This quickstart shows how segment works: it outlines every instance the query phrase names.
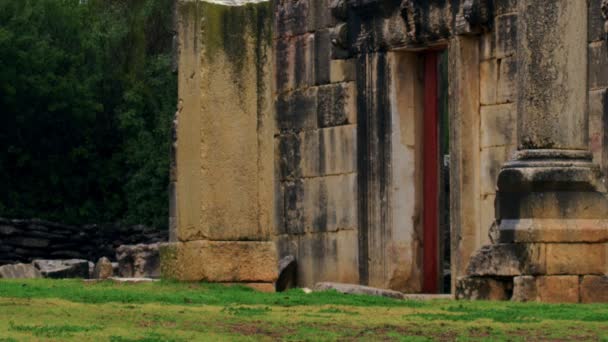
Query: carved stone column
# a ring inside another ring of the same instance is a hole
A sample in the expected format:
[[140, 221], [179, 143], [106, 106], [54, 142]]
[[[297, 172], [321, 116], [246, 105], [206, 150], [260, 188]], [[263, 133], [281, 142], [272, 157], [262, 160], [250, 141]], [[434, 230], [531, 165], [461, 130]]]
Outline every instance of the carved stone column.
[[592, 154], [588, 151], [587, 74], [587, 6], [585, 1], [554, 0], [549, 2], [541, 0], [526, 0], [519, 2], [517, 50], [518, 66], [517, 101], [518, 123], [518, 151], [512, 160], [503, 166], [498, 179], [497, 216], [500, 242], [572, 242], [608, 239], [608, 228], [605, 221], [598, 221], [608, 215], [608, 207], [604, 195], [604, 187], [599, 181], [599, 169], [592, 161]]
[[518, 138], [518, 150], [511, 160], [502, 167], [497, 184], [495, 244], [483, 247], [471, 260], [467, 271], [468, 277], [459, 280], [456, 293], [458, 298], [489, 299], [509, 299], [519, 301], [565, 302], [591, 302], [608, 300], [608, 277], [608, 203], [597, 165], [593, 163], [591, 154], [588, 150], [587, 19], [587, 2], [567, 0], [519, 0], [518, 6], [517, 44], [518, 74], [517, 88]]

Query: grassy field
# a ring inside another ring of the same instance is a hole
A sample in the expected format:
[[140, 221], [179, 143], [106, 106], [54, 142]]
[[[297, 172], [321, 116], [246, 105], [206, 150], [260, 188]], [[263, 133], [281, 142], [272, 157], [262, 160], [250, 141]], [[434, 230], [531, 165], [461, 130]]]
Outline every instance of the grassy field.
[[0, 341], [36, 341], [40, 340], [109, 341], [279, 340], [306, 341], [359, 340], [373, 341], [384, 340], [406, 341], [497, 340], [579, 340], [608, 341], [608, 305], [555, 305], [448, 301], [400, 301], [374, 297], [342, 295], [334, 292], [306, 294], [299, 290], [276, 294], [262, 294], [246, 288], [203, 284], [186, 284], [167, 282], [139, 284], [87, 283], [76, 280], [1, 280], [0, 285]]

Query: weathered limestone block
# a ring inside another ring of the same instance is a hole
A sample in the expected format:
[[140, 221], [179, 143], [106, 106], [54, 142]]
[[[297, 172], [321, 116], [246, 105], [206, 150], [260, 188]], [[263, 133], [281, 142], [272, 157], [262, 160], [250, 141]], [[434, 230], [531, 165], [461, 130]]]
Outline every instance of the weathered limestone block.
[[278, 127], [281, 132], [298, 132], [304, 130], [311, 130], [317, 128], [317, 110], [318, 105], [317, 98], [317, 88], [313, 87], [305, 90], [301, 90], [286, 94], [280, 95], [277, 99], [276, 105], [277, 117], [277, 123]]
[[326, 232], [353, 229], [357, 228], [357, 177], [355, 173], [348, 174], [303, 179], [303, 198], [302, 217], [305, 232]]
[[512, 56], [515, 54], [517, 41], [517, 14], [508, 14], [499, 16], [495, 20], [496, 58], [502, 58]]
[[581, 303], [608, 303], [608, 276], [584, 276], [580, 285]]
[[300, 286], [311, 287], [318, 282], [330, 281], [344, 283], [359, 283], [358, 264], [358, 249], [357, 251], [358, 238], [356, 230], [340, 230], [342, 231], [302, 235], [298, 237], [298, 282]]
[[42, 260], [34, 260], [32, 263], [40, 272], [45, 278], [53, 278], [57, 279], [66, 278], [81, 278], [85, 279], [89, 278], [89, 261], [81, 259], [57, 260]]
[[604, 39], [605, 35], [605, 20], [602, 14], [601, 8], [602, 0], [589, 0], [588, 11], [588, 41], [591, 42], [600, 40]]
[[403, 299], [404, 294], [400, 292], [396, 291], [377, 288], [353, 284], [336, 283], [328, 282], [320, 282], [315, 285], [313, 291], [317, 292], [333, 290], [345, 294], [365, 295], [374, 296], [379, 296], [391, 298], [396, 299]]
[[272, 4], [268, 2], [249, 3], [236, 6], [226, 6], [199, 1], [195, 2], [178, 2], [179, 55], [180, 63], [178, 82], [181, 109], [177, 129], [176, 170], [177, 237], [179, 241], [210, 240], [268, 240], [272, 229], [274, 171], [273, 166], [275, 124], [272, 71]]
[[527, 275], [544, 274], [546, 269], [546, 247], [542, 244], [493, 244], [481, 248], [471, 259], [467, 271], [468, 276], [512, 276]]
[[[330, 83], [330, 66], [332, 45], [331, 38], [331, 33], [329, 29], [323, 29], [315, 32], [314, 45], [314, 85], [320, 85]], [[327, 0], [320, 0], [325, 1]]]
[[477, 300], [509, 300], [512, 289], [512, 285], [507, 282], [490, 278], [474, 277], [461, 277], [457, 279], [456, 286], [456, 291], [455, 293], [456, 299]]
[[481, 124], [480, 128], [481, 132], [481, 139], [480, 143], [482, 148], [502, 146], [512, 145], [516, 145], [517, 141], [517, 116], [515, 106], [511, 104], [501, 104], [503, 105], [486, 106], [482, 106], [480, 111], [481, 119]]
[[304, 132], [300, 134], [301, 147], [302, 175], [305, 177], [313, 177], [351, 173], [356, 172], [357, 164], [357, 129], [355, 125], [347, 125]]
[[279, 233], [296, 234], [302, 234], [305, 232], [304, 211], [304, 185], [302, 180], [297, 180], [292, 182], [286, 182], [284, 185], [284, 213], [285, 217], [284, 222], [284, 229], [279, 228]]
[[496, 180], [501, 170], [502, 164], [507, 161], [515, 148], [515, 145], [505, 146], [498, 146], [482, 148], [479, 155], [480, 179], [480, 190], [481, 194], [496, 194]]
[[294, 180], [302, 176], [302, 162], [301, 139], [300, 134], [289, 133], [278, 136], [277, 141], [278, 141], [276, 150], [278, 154], [276, 158], [278, 161], [278, 169], [280, 180]]
[[536, 278], [533, 276], [518, 276], [513, 278], [513, 294], [511, 300], [519, 302], [529, 302], [538, 300], [538, 296], [536, 282]]
[[16, 279], [21, 279], [42, 278], [40, 271], [30, 264], [24, 264], [18, 263], [20, 264], [15, 264], [0, 266], [0, 278], [11, 279], [11, 278]]
[[608, 274], [607, 244], [546, 244], [546, 264], [547, 262], [546, 274], [551, 275], [599, 275]]
[[496, 40], [496, 35], [492, 32], [485, 32], [480, 37], [480, 61], [485, 61], [495, 59]]
[[113, 276], [114, 274], [114, 268], [112, 264], [108, 258], [106, 257], [102, 257], [96, 262], [93, 274], [93, 278], [98, 279], [107, 279]]
[[336, 23], [336, 18], [332, 14], [330, 10], [330, 6], [333, 0], [309, 0], [309, 11], [307, 15], [308, 17], [308, 30], [311, 31], [317, 30], [325, 28], [332, 26]]
[[541, 302], [550, 303], [579, 303], [579, 276], [539, 276], [536, 280], [538, 298]]
[[278, 261], [274, 242], [256, 241], [193, 241], [160, 245], [160, 252], [162, 261], [161, 272], [163, 277], [186, 281], [234, 282], [253, 283], [274, 283], [278, 277], [277, 266]]
[[282, 0], [276, 2], [275, 13], [276, 13], [275, 26], [274, 30], [277, 37], [283, 37], [301, 34], [307, 31], [309, 27], [308, 23], [309, 19], [310, 0]]
[[608, 48], [605, 41], [598, 41], [589, 44], [588, 57], [589, 64], [588, 68], [589, 76], [589, 89], [596, 89], [608, 86]]
[[160, 277], [160, 267], [159, 244], [139, 244], [137, 245], [123, 245], [118, 247], [116, 251], [116, 255], [118, 263], [118, 273], [121, 277], [134, 278], [142, 277], [147, 278], [156, 278]]
[[498, 79], [496, 91], [496, 104], [512, 103], [516, 101], [517, 91], [516, 79], [517, 75], [517, 60], [513, 57], [498, 59]]
[[330, 62], [330, 82], [333, 83], [348, 82], [355, 81], [356, 77], [355, 64], [355, 59], [340, 59], [334, 60], [333, 58]]
[[349, 124], [355, 123], [357, 114], [356, 105], [356, 87], [354, 82], [349, 82], [345, 83], [341, 83], [328, 85], [319, 87], [318, 94], [318, 106], [317, 110], [319, 123], [319, 127], [325, 127]]
[[492, 58], [480, 62], [480, 104], [485, 106], [486, 105], [493, 105], [497, 103], [496, 99], [497, 89], [498, 66], [496, 58]]

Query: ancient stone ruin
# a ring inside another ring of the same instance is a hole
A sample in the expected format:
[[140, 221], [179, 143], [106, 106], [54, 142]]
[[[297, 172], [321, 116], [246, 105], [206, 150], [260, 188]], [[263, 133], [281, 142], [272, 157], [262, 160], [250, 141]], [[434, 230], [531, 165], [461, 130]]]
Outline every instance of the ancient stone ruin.
[[408, 293], [452, 293], [459, 298], [534, 301], [587, 302], [608, 301], [608, 206], [605, 183], [608, 160], [607, 120], [608, 54], [601, 1], [543, 0], [345, 0], [177, 1], [179, 79], [179, 107], [176, 113], [171, 191], [172, 195], [170, 244], [161, 247], [162, 276], [183, 280], [246, 284], [271, 291], [280, 274], [278, 267], [294, 274], [282, 275], [276, 287], [312, 287], [321, 281], [356, 284]]

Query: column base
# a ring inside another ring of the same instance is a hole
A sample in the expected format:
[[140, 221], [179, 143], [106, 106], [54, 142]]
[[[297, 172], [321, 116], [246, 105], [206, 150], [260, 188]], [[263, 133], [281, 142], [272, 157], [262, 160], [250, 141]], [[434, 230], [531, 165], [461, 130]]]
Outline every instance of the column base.
[[594, 295], [593, 289], [608, 290], [608, 202], [597, 165], [593, 164], [591, 154], [585, 151], [573, 150], [527, 150], [518, 152], [512, 161], [506, 163], [499, 174], [496, 204], [496, 230], [493, 235], [496, 243], [482, 248], [471, 258], [466, 277], [458, 280], [457, 293], [459, 299], [478, 299], [575, 303], [608, 301], [608, 297]]

